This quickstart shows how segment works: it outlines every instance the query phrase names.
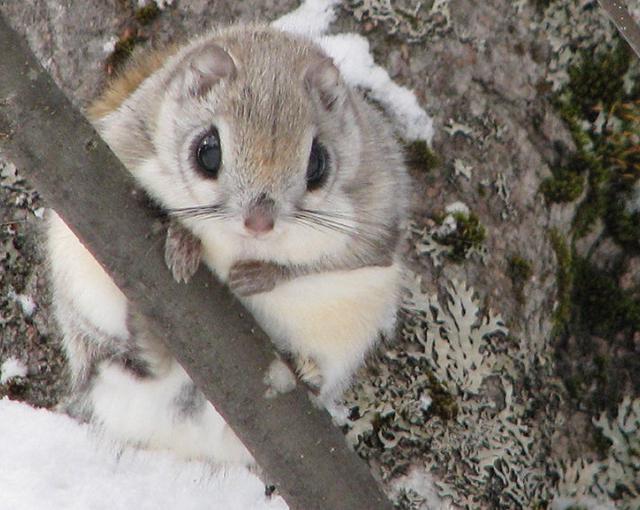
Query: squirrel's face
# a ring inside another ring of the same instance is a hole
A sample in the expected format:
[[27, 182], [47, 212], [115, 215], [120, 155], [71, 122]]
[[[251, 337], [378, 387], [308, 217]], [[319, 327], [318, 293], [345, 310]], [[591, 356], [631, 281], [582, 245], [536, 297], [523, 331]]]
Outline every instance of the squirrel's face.
[[160, 109], [153, 143], [156, 149], [159, 180], [154, 178], [152, 193], [176, 216], [202, 238], [211, 229], [229, 236], [229, 242], [239, 242], [257, 256], [281, 253], [292, 243], [299, 252], [301, 243], [320, 256], [347, 243], [353, 227], [355, 210], [349, 195], [359, 163], [361, 139], [349, 93], [333, 63], [321, 54], [296, 54], [287, 61], [277, 52], [269, 53], [262, 40], [260, 52], [237, 48], [238, 56], [211, 42], [188, 53], [171, 76]]

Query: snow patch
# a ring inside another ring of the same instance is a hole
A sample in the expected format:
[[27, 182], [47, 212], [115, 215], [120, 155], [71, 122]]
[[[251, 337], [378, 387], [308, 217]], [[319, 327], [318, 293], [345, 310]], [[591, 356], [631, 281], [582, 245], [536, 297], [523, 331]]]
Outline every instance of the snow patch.
[[161, 510], [284, 510], [288, 508], [280, 496], [267, 499], [264, 495], [264, 484], [246, 468], [215, 468], [203, 462], [179, 460], [167, 451], [142, 451], [131, 448], [117, 449], [106, 442], [100, 443], [88, 427], [77, 423], [69, 417], [41, 409], [33, 409], [25, 404], [3, 399], [0, 405], [0, 510], [41, 510], [45, 505], [48, 510], [120, 509]]
[[155, 2], [159, 9], [162, 10], [174, 4], [174, 0], [155, 0]]
[[0, 369], [0, 384], [5, 384], [12, 379], [20, 377], [26, 377], [28, 370], [25, 364], [16, 358], [10, 357], [1, 364]]
[[555, 498], [550, 505], [551, 510], [570, 510], [574, 509], [587, 510], [616, 510], [615, 506], [609, 503], [600, 502], [591, 497], [573, 498], [566, 498]]
[[340, 2], [338, 0], [307, 0], [296, 9], [274, 21], [271, 26], [287, 32], [305, 35], [312, 38], [316, 38], [325, 34], [331, 23], [336, 19], [335, 8]]
[[419, 400], [420, 407], [424, 412], [428, 411], [431, 406], [433, 402], [432, 398], [426, 394], [422, 394]]
[[263, 381], [268, 388], [265, 393], [265, 398], [273, 398], [277, 395], [287, 393], [296, 387], [296, 380], [295, 376], [287, 365], [281, 359], [274, 359], [267, 370]]
[[327, 36], [318, 41], [321, 46], [334, 61], [346, 81], [352, 86], [361, 87], [370, 91], [370, 97], [380, 103], [395, 119], [402, 128], [404, 137], [410, 140], [422, 139], [431, 142], [434, 132], [433, 121], [420, 106], [414, 92], [393, 82], [386, 71], [375, 63], [371, 54], [368, 40], [357, 34], [348, 33]]
[[16, 302], [20, 306], [25, 317], [31, 317], [36, 309], [36, 305], [33, 297], [28, 295], [15, 293], [14, 291], [10, 291], [8, 295], [10, 299]]
[[457, 201], [450, 204], [445, 207], [445, 212], [449, 214], [462, 213], [460, 214], [469, 215], [470, 211], [467, 205], [460, 201]]
[[393, 82], [386, 70], [375, 64], [367, 39], [360, 35], [353, 33], [326, 35], [327, 30], [336, 17], [335, 10], [339, 2], [335, 0], [307, 0], [298, 8], [273, 22], [272, 26], [288, 32], [305, 35], [315, 40], [332, 59], [349, 85], [368, 90], [370, 97], [381, 104], [394, 119], [401, 129], [401, 135], [410, 140], [422, 139], [430, 143], [434, 133], [433, 120], [420, 106], [414, 92]]
[[103, 44], [102, 49], [105, 54], [108, 55], [112, 54], [115, 50], [115, 49], [118, 39], [116, 36], [113, 36], [110, 38]]
[[138, 0], [137, 3], [138, 8], [142, 8], [145, 7], [151, 3], [155, 3], [157, 7], [161, 10], [163, 10], [167, 7], [171, 6], [173, 4], [174, 0]]
[[433, 476], [425, 469], [413, 468], [408, 474], [397, 479], [392, 484], [392, 497], [394, 501], [405, 499], [412, 504], [411, 508], [416, 508], [420, 510], [450, 510], [452, 506], [442, 501], [438, 495], [438, 490], [434, 482]]

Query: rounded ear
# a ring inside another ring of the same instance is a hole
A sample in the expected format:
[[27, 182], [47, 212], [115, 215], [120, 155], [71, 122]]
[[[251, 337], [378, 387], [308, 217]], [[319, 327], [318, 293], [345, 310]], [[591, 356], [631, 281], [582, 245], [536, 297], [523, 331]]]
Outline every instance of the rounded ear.
[[341, 78], [338, 70], [330, 57], [322, 56], [306, 68], [304, 78], [305, 85], [310, 93], [316, 93], [325, 109], [329, 111], [333, 110], [343, 102], [346, 96], [346, 90]]
[[236, 66], [231, 56], [221, 47], [213, 43], [209, 43], [188, 53], [178, 67], [173, 82], [179, 93], [198, 97], [204, 95], [217, 83], [223, 79], [232, 79], [236, 73]]

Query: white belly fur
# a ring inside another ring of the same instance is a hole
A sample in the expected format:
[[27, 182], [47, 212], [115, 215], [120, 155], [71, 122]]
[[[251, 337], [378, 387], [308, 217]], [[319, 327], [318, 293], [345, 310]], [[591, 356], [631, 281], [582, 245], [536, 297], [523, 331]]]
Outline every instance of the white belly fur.
[[124, 339], [128, 337], [126, 322], [127, 312], [127, 302], [125, 297], [102, 268], [58, 215], [50, 209], [48, 237], [48, 246], [53, 283], [54, 301], [63, 299], [72, 304], [74, 311], [78, 313], [90, 323], [108, 335]]
[[[368, 267], [356, 270], [327, 272], [301, 277], [280, 285], [270, 292], [249, 297], [242, 300], [249, 309], [277, 347], [292, 354], [313, 359], [321, 370], [324, 382], [322, 393], [329, 400], [340, 392], [349, 381], [351, 374], [362, 362], [366, 354], [375, 345], [379, 331], [388, 332], [394, 327], [397, 307], [400, 272], [400, 265], [396, 263], [387, 267]], [[207, 241], [203, 245], [205, 249], [204, 260], [213, 272], [225, 282], [232, 263], [240, 258], [233, 245], [209, 231]]]
[[388, 267], [369, 267], [356, 270], [325, 273], [303, 277], [277, 287], [273, 291], [246, 299], [246, 304], [277, 346], [298, 355], [312, 358], [318, 365], [324, 378], [323, 393], [330, 396], [340, 390], [348, 381], [351, 374], [362, 362], [365, 355], [374, 346], [380, 331], [388, 331], [394, 326], [396, 309], [399, 266], [393, 265]]

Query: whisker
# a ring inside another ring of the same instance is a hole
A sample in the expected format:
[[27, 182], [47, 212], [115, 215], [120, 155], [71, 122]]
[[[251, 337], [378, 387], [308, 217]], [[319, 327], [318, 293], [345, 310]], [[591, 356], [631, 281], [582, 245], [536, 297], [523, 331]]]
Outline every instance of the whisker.
[[221, 210], [220, 206], [212, 205], [206, 206], [195, 206], [179, 208], [173, 208], [167, 209], [173, 213], [189, 213], [202, 211], [206, 210], [207, 211], [217, 211]]
[[312, 227], [316, 230], [330, 230], [350, 235], [355, 233], [353, 231], [323, 222], [315, 218], [297, 217], [293, 219], [302, 224]]
[[338, 219], [349, 220], [359, 224], [362, 224], [386, 230], [386, 222], [373, 219], [369, 218], [356, 218], [351, 214], [332, 211], [315, 210], [307, 209], [301, 209], [302, 212], [311, 214], [316, 216], [332, 218]]
[[377, 248], [380, 242], [376, 239], [380, 236], [381, 229], [377, 229], [373, 230], [364, 228], [358, 225], [351, 225], [341, 222], [336, 219], [332, 219], [319, 215], [313, 214], [307, 210], [296, 211], [292, 217], [297, 221], [307, 226], [314, 227], [318, 230], [323, 229], [337, 232], [357, 238], [368, 245], [373, 248]]
[[311, 215], [302, 215], [296, 214], [295, 217], [301, 219], [303, 218], [318, 225], [335, 230], [351, 233], [355, 233], [358, 229], [354, 226], [353, 226], [337, 221]]
[[198, 206], [179, 208], [171, 208], [166, 211], [171, 216], [177, 218], [200, 219], [204, 218], [215, 219], [224, 219], [230, 217], [229, 211], [224, 207], [220, 205], [210, 205], [206, 206]]
[[[327, 226], [332, 226], [340, 229], [344, 231], [348, 231], [355, 234], [364, 234], [371, 237], [376, 237], [384, 232], [383, 225], [381, 224], [370, 225], [366, 224], [361, 224], [361, 222], [355, 221], [355, 225], [350, 225], [335, 219], [314, 215], [305, 214], [305, 217], [307, 217], [313, 221], [323, 224]], [[365, 228], [372, 226], [375, 228]]]
[[320, 231], [322, 230], [319, 225], [318, 225], [311, 221], [309, 221], [304, 218], [296, 218], [294, 217], [295, 220], [302, 225], [308, 227], [312, 228], [315, 230]]

